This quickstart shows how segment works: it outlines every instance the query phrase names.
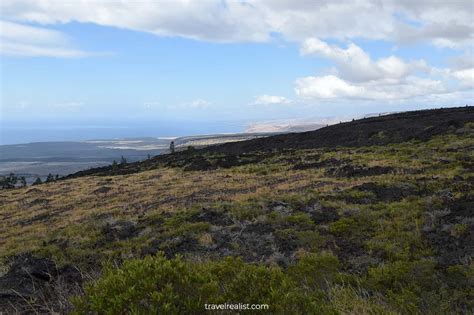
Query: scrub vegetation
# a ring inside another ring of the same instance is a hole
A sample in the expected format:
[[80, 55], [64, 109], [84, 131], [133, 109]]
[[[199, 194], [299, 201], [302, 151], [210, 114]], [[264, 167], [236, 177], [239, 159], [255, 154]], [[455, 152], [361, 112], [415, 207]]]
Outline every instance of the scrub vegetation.
[[[252, 140], [257, 149], [234, 153], [233, 146], [246, 147], [245, 142], [177, 152], [145, 161], [92, 170], [53, 182], [34, 186], [0, 191], [0, 258], [3, 262], [3, 275], [0, 279], [0, 309], [11, 310], [73, 312], [77, 314], [121, 314], [206, 313], [204, 303], [267, 303], [272, 314], [470, 314], [474, 309], [474, 228], [473, 208], [474, 204], [474, 128], [472, 108], [467, 108], [460, 119], [450, 117], [451, 123], [444, 124], [442, 112], [433, 113], [439, 121], [416, 126], [424, 136], [392, 139], [394, 132], [375, 131], [371, 142], [337, 145], [337, 136], [332, 146], [289, 145], [283, 149], [278, 137]], [[269, 150], [257, 145], [266, 141], [279, 149]], [[364, 133], [353, 130], [354, 138]]]

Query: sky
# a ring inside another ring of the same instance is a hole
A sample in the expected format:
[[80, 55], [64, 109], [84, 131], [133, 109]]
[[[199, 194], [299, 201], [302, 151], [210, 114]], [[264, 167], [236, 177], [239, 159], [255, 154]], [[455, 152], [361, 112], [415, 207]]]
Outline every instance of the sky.
[[347, 117], [375, 113], [472, 104], [474, 92], [474, 0], [423, 1], [357, 0], [350, 1], [308, 0], [191, 1], [185, 0], [160, 1], [2, 0], [0, 4], [1, 107], [0, 120], [4, 126], [74, 125], [141, 124], [147, 125], [158, 122], [190, 124], [186, 132], [230, 131], [244, 128], [250, 122], [299, 119], [317, 117]]

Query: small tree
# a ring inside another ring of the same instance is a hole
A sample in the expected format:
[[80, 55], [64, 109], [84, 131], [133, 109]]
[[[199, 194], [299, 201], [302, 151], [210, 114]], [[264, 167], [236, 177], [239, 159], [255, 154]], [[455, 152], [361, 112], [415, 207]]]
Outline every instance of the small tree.
[[175, 152], [175, 145], [174, 141], [171, 141], [170, 146], [170, 152], [173, 153]]
[[1, 179], [0, 180], [0, 184], [1, 188], [6, 189], [10, 189], [15, 188], [16, 185], [18, 181], [18, 177], [13, 173], [8, 174], [10, 175], [4, 177]]
[[120, 164], [123, 165], [127, 163], [127, 161], [125, 157], [123, 156], [121, 156], [121, 159]]
[[11, 188], [14, 188], [16, 185], [18, 181], [18, 177], [13, 173], [10, 173], [10, 180]]
[[54, 177], [50, 172], [47, 177], [45, 182], [47, 183], [52, 182], [54, 181]]
[[26, 187], [27, 185], [26, 179], [23, 175], [21, 178], [20, 176], [20, 182], [22, 187]]
[[40, 177], [37, 177], [37, 178], [33, 183], [32, 185], [37, 185], [42, 184], [42, 181]]

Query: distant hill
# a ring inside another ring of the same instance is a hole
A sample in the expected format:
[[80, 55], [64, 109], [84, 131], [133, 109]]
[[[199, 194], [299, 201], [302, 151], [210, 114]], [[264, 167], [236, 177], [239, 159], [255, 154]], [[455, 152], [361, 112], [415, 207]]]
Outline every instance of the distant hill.
[[350, 146], [354, 147], [376, 145], [384, 145], [392, 143], [399, 143], [411, 140], [418, 140], [425, 141], [433, 137], [462, 127], [465, 123], [474, 121], [474, 106], [448, 108], [413, 111], [370, 117], [333, 125], [308, 132], [279, 134], [263, 138], [259, 137], [247, 141], [231, 142], [215, 145], [211, 145], [198, 150], [198, 154], [182, 151], [169, 155], [156, 156], [150, 160], [125, 165], [118, 170], [112, 170], [111, 166], [107, 166], [78, 172], [67, 177], [68, 178], [92, 175], [128, 174], [166, 165], [188, 165], [193, 169], [203, 169], [211, 167], [208, 163], [203, 161], [202, 156], [206, 154], [224, 154], [227, 158], [222, 158], [216, 167], [230, 167], [241, 162], [236, 162], [242, 156], [251, 155], [255, 152], [275, 152], [286, 150], [325, 148], [333, 148], [341, 146]]
[[322, 147], [379, 145], [402, 142], [413, 139], [426, 140], [434, 136], [446, 132], [449, 128], [458, 129], [467, 122], [474, 122], [474, 106], [463, 107], [413, 111], [370, 117], [332, 125], [313, 131], [278, 135], [265, 139], [257, 139], [239, 143], [224, 144], [207, 148], [208, 151], [235, 154], [263, 150], [296, 149], [308, 149]]
[[[278, 121], [274, 122], [263, 122], [251, 124], [246, 128], [246, 132], [273, 132], [277, 133], [300, 132], [311, 131], [319, 129], [328, 125], [327, 123], [312, 122], [296, 121]], [[333, 123], [333, 121], [330, 122]]]

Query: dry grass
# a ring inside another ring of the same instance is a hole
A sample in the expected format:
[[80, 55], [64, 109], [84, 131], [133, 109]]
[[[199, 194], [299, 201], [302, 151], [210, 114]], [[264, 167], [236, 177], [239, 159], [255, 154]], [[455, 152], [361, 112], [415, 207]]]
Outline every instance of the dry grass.
[[[413, 170], [422, 169], [426, 164], [451, 155], [452, 160], [455, 153], [448, 153], [444, 150], [437, 150], [440, 141], [445, 147], [454, 146], [461, 148], [472, 147], [472, 139], [459, 137], [455, 142], [450, 136], [436, 138], [428, 144], [416, 146], [405, 144], [393, 146], [354, 149], [344, 148], [332, 151], [318, 150], [306, 150], [289, 152], [260, 164], [252, 164], [225, 169], [186, 172], [179, 168], [162, 168], [130, 175], [103, 177], [86, 177], [0, 192], [0, 259], [10, 255], [39, 248], [48, 236], [61, 231], [72, 230], [95, 218], [108, 216], [127, 220], [131, 220], [156, 214], [184, 211], [196, 206], [222, 202], [241, 202], [266, 197], [270, 198], [288, 194], [318, 193], [323, 195], [346, 190], [368, 181], [390, 182], [406, 180], [428, 175], [433, 171], [427, 170], [422, 175], [389, 174], [370, 177], [341, 178], [325, 176], [325, 167], [305, 170], [292, 170], [294, 163], [288, 160], [312, 161], [316, 157], [322, 160], [333, 158], [341, 160], [350, 160], [355, 164], [370, 166], [389, 166]], [[80, 231], [73, 232], [73, 241], [82, 242], [91, 239], [89, 235], [82, 233]], [[447, 168], [444, 172], [434, 171], [440, 179], [449, 177], [460, 171]], [[416, 153], [417, 158], [412, 157]]]
[[[277, 194], [306, 189], [312, 185], [322, 188], [330, 183], [327, 178], [323, 181], [314, 173], [290, 171], [258, 176], [249, 173], [224, 170], [201, 172], [184, 172], [179, 169], [164, 168], [131, 175], [108, 177], [87, 177], [14, 190], [0, 192], [0, 216], [1, 220], [0, 235], [0, 253], [2, 257], [24, 251], [32, 250], [40, 245], [47, 234], [88, 221], [91, 217], [99, 215], [108, 215], [125, 219], [132, 219], [146, 215], [165, 212], [174, 212], [184, 210], [196, 204], [203, 204], [219, 201], [245, 201], [262, 195]], [[103, 193], [98, 191], [102, 187], [110, 187], [109, 191]]]

